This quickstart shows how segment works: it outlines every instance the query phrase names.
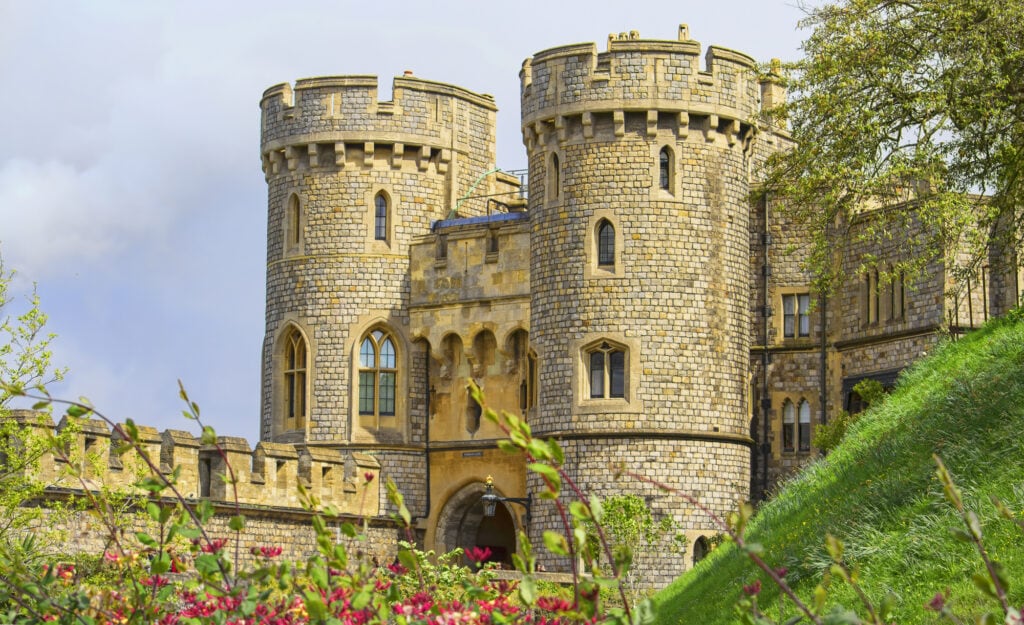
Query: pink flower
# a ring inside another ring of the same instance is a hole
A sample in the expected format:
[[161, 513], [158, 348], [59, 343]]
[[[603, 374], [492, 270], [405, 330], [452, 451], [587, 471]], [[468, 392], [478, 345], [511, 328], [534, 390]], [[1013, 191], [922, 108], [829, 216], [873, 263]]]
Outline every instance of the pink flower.
[[484, 563], [491, 555], [491, 549], [488, 547], [480, 548], [474, 546], [466, 550], [465, 554], [467, 559], [475, 563]]
[[202, 553], [218, 553], [222, 551], [227, 542], [227, 539], [221, 538], [213, 539], [208, 543], [201, 546]]
[[263, 546], [257, 547], [253, 546], [251, 550], [251, 554], [261, 556], [265, 558], [273, 558], [281, 555], [283, 551], [282, 547], [278, 546]]
[[761, 584], [760, 580], [756, 580], [751, 584], [743, 586], [743, 592], [750, 596], [754, 596], [760, 593], [761, 589]]
[[386, 566], [391, 573], [398, 575], [403, 575], [408, 572], [408, 569], [398, 562], [394, 562]]
[[941, 612], [945, 608], [946, 597], [943, 593], [937, 592], [933, 598], [925, 605], [926, 609], [932, 610], [937, 612]]
[[372, 482], [375, 478], [375, 477], [374, 473], [368, 471], [364, 473], [364, 478], [368, 484], [369, 483]]
[[168, 579], [159, 575], [155, 575], [141, 580], [141, 583], [146, 586], [154, 586], [158, 588], [168, 585], [170, 583]]

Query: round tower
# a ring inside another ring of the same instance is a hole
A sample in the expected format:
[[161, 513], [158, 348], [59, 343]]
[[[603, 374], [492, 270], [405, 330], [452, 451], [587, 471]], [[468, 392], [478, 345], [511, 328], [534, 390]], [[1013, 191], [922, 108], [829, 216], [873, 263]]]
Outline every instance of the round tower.
[[[690, 493], [722, 516], [748, 495], [750, 462], [747, 385], [749, 362], [749, 163], [753, 121], [760, 110], [754, 59], [722, 47], [708, 47], [703, 68], [698, 45], [681, 25], [678, 41], [643, 40], [635, 33], [609, 36], [607, 51], [599, 53], [593, 43], [544, 50], [524, 62], [521, 74], [522, 130], [529, 157], [531, 234], [531, 340], [540, 360], [539, 412], [530, 423], [536, 436], [558, 438], [565, 449], [570, 474], [589, 490], [603, 496], [632, 492], [647, 497], [656, 516], [671, 514], [683, 525], [692, 543], [718, 532], [709, 519], [681, 500], [669, 498], [640, 482], [608, 479], [611, 465], [620, 464]], [[660, 587], [683, 569], [684, 559], [661, 557], [649, 582]], [[534, 538], [559, 525], [552, 505], [534, 512]], [[531, 491], [541, 485], [531, 476]], [[565, 567], [553, 559], [548, 567]]]
[[462, 217], [485, 213], [485, 199], [460, 200], [480, 176], [495, 168], [495, 108], [493, 97], [407, 75], [394, 79], [392, 100], [379, 102], [376, 76], [315, 77], [270, 87], [262, 97], [261, 156], [268, 186], [266, 333], [263, 354], [261, 439], [375, 451], [387, 471], [415, 491], [407, 494], [411, 508], [423, 503], [423, 493], [415, 492], [424, 470], [422, 449], [427, 393], [424, 373], [428, 347], [410, 339], [408, 310], [410, 275], [409, 247], [413, 238], [430, 232], [431, 223], [457, 210]]

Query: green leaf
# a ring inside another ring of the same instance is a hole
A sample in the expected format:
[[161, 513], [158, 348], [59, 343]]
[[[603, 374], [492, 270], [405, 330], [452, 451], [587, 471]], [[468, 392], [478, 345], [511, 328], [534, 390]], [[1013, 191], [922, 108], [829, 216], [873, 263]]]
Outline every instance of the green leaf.
[[604, 510], [600, 498], [595, 495], [591, 495], [589, 498], [589, 506], [594, 522], [599, 524], [603, 522], [604, 518]]
[[508, 439], [500, 439], [497, 441], [497, 445], [500, 450], [506, 453], [517, 453], [521, 451], [521, 447], [516, 445], [514, 442]]
[[41, 400], [36, 402], [32, 405], [31, 409], [35, 411], [42, 410], [46, 408], [51, 405], [51, 400]]
[[328, 589], [330, 584], [326, 569], [322, 566], [317, 565], [315, 566], [310, 566], [309, 575], [311, 579], [317, 587], [324, 590]]
[[195, 509], [196, 515], [202, 524], [204, 525], [215, 515], [215, 510], [211, 501], [207, 499], [200, 500]]
[[899, 601], [898, 596], [890, 590], [887, 593], [881, 602], [878, 613], [881, 619], [886, 622], [890, 622], [893, 616], [893, 612]]
[[593, 519], [590, 508], [579, 501], [574, 500], [569, 503], [569, 509], [572, 516], [579, 521], [589, 521]]
[[828, 553], [834, 562], [841, 562], [842, 560], [844, 548], [842, 541], [831, 534], [827, 534], [825, 545]]
[[71, 417], [78, 418], [82, 417], [92, 412], [91, 409], [81, 405], [73, 404], [66, 407], [66, 414]]
[[529, 606], [533, 606], [536, 600], [537, 594], [536, 582], [531, 575], [526, 575], [521, 579], [518, 590], [520, 597], [525, 605]]
[[205, 446], [206, 445], [217, 445], [217, 437], [215, 431], [213, 427], [206, 425], [208, 426], [203, 426], [201, 437], [201, 444]]
[[141, 531], [136, 533], [136, 537], [139, 542], [148, 547], [156, 547], [158, 543], [154, 538], [147, 533]]
[[526, 452], [536, 460], [552, 460], [552, 454], [546, 442], [540, 439], [530, 439]]
[[353, 598], [351, 604], [352, 609], [357, 610], [361, 610], [368, 605], [372, 597], [372, 593], [368, 587], [363, 587]]
[[326, 607], [322, 598], [316, 591], [311, 590], [304, 591], [306, 611], [309, 615], [311, 620], [320, 620], [324, 619], [327, 613]]
[[169, 571], [171, 562], [167, 552], [161, 551], [152, 558], [150, 564], [150, 572], [155, 575], [163, 574]]
[[403, 549], [398, 551], [398, 558], [402, 565], [411, 571], [418, 569], [418, 562], [414, 554], [409, 549]]
[[974, 511], [968, 510], [965, 514], [965, 520], [971, 535], [979, 541], [982, 537], [982, 530], [980, 522]]
[[863, 622], [856, 613], [841, 606], [834, 606], [832, 610], [824, 616], [823, 621], [826, 625], [862, 625]]
[[563, 534], [550, 530], [545, 530], [543, 536], [545, 545], [550, 552], [556, 555], [563, 556], [568, 556], [570, 552], [567, 540]]
[[228, 525], [230, 530], [238, 532], [242, 531], [245, 527], [245, 517], [242, 515], [235, 515], [230, 518]]
[[547, 441], [552, 454], [552, 457], [557, 466], [562, 466], [565, 462], [564, 452], [556, 440], [552, 438]]
[[547, 464], [534, 462], [527, 465], [528, 469], [537, 473], [546, 479], [550, 485], [548, 490], [555, 493], [559, 493], [561, 489], [561, 479], [556, 469]]
[[354, 524], [350, 522], [343, 522], [340, 527], [342, 534], [349, 538], [354, 538], [358, 535], [358, 530]]
[[976, 572], [972, 577], [972, 580], [975, 586], [984, 593], [993, 598], [998, 598], [998, 596], [993, 581], [987, 576]]

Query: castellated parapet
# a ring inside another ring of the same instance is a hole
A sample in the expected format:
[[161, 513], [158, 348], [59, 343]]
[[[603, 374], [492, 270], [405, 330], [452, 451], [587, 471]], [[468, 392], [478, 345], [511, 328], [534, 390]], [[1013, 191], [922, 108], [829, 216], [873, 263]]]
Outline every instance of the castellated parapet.
[[8, 417], [19, 423], [23, 441], [30, 437], [44, 438], [71, 428], [72, 434], [63, 455], [46, 451], [39, 459], [32, 477], [49, 487], [64, 490], [109, 489], [127, 494], [142, 494], [135, 487], [140, 478], [152, 473], [139, 451], [150, 459], [164, 476], [169, 476], [177, 468], [176, 490], [188, 500], [208, 499], [223, 504], [239, 504], [246, 507], [302, 510], [298, 495], [300, 485], [325, 505], [333, 505], [341, 514], [377, 516], [378, 512], [380, 464], [374, 458], [362, 453], [345, 454], [331, 450], [309, 449], [262, 441], [253, 450], [245, 438], [219, 437], [216, 445], [205, 445], [189, 432], [170, 429], [160, 432], [151, 427], [138, 426], [138, 450], [128, 447], [116, 429], [112, 430], [105, 421], [95, 419], [63, 417], [56, 427], [48, 414], [25, 410], [13, 410]]
[[522, 126], [528, 151], [537, 143], [544, 144], [546, 135], [554, 132], [562, 142], [570, 132], [580, 132], [586, 139], [593, 136], [595, 115], [610, 114], [614, 134], [621, 137], [625, 132], [625, 114], [641, 113], [645, 136], [656, 137], [659, 127], [674, 129], [682, 139], [695, 131], [711, 142], [720, 134], [730, 144], [751, 139], [761, 110], [760, 84], [755, 73], [756, 63], [750, 56], [726, 48], [711, 46], [707, 48], [705, 68], [700, 67], [700, 43], [689, 39], [689, 28], [681, 24], [678, 41], [640, 39], [636, 32], [609, 36], [607, 52], [598, 53], [594, 43], [569, 45], [545, 50], [524, 61], [521, 72]]

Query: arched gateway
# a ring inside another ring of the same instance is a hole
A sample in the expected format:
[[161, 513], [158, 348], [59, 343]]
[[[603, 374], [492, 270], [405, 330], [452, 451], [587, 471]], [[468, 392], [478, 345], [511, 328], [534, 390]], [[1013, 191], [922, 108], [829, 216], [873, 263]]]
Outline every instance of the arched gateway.
[[492, 551], [488, 561], [511, 565], [511, 556], [516, 550], [517, 525], [506, 503], [502, 502], [497, 506], [493, 517], [485, 516], [484, 507], [481, 498], [485, 492], [485, 485], [481, 482], [473, 482], [461, 488], [446, 501], [438, 517], [435, 544], [438, 553], [446, 553], [456, 548], [467, 550], [473, 547], [488, 548]]

